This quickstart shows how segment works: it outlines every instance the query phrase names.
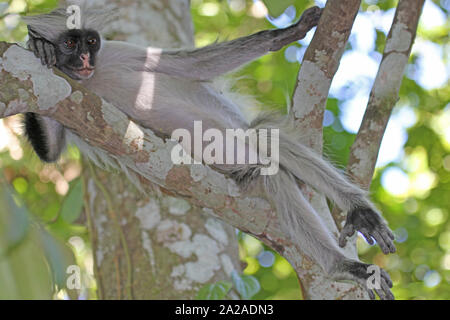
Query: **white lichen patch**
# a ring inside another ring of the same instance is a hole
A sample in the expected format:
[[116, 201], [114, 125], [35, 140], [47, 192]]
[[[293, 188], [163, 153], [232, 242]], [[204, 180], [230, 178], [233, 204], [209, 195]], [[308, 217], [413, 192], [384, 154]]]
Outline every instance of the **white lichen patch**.
[[130, 121], [127, 129], [123, 139], [124, 143], [125, 144], [131, 147], [137, 151], [139, 151], [143, 150], [144, 142], [144, 133], [140, 128], [139, 126], [134, 123]]
[[191, 206], [186, 200], [182, 199], [168, 196], [163, 198], [163, 205], [168, 209], [169, 213], [176, 216], [180, 216], [185, 215], [191, 208]]
[[[104, 223], [107, 222], [106, 214], [98, 214], [100, 215], [96, 215], [95, 223], [96, 231], [97, 231], [98, 243], [104, 243], [104, 240], [107, 235], [106, 236], [106, 231], [103, 226]], [[96, 252], [96, 260], [97, 265], [101, 265], [105, 255], [104, 248], [100, 246], [98, 246]]]
[[385, 52], [388, 53], [393, 51], [404, 52], [408, 50], [411, 44], [412, 38], [412, 34], [407, 30], [407, 26], [402, 23], [396, 23], [393, 27], [391, 38], [386, 42]]
[[[169, 245], [169, 249], [173, 252], [185, 258], [188, 258], [193, 255], [197, 256], [197, 261], [183, 264], [183, 268], [178, 267], [176, 275], [191, 283], [205, 283], [214, 277], [215, 272], [221, 268], [221, 263], [219, 255], [222, 250], [215, 240], [204, 234], [197, 234], [193, 237], [192, 241], [188, 240], [177, 242]], [[180, 275], [183, 270], [184, 272]]]
[[205, 189], [209, 189], [212, 193], [220, 195], [225, 195], [234, 197], [239, 195], [239, 190], [235, 182], [231, 179], [227, 179], [221, 174], [206, 166], [203, 166], [206, 172], [206, 176], [201, 180], [201, 184]]
[[25, 112], [27, 109], [28, 105], [26, 102], [16, 99], [17, 100], [13, 100], [8, 103], [7, 112], [5, 112], [4, 116], [7, 117], [11, 115], [15, 115], [16, 114]]
[[369, 128], [370, 131], [374, 132], [378, 132], [382, 130], [383, 130], [384, 127], [376, 122], [377, 121], [371, 121]]
[[[133, 137], [143, 137], [139, 142], [144, 142], [140, 150], [145, 151], [150, 155], [148, 161], [138, 162], [136, 163], [131, 159], [127, 157], [117, 157], [118, 160], [125, 166], [135, 170], [151, 181], [157, 183], [165, 181], [168, 173], [174, 166], [171, 156], [171, 151], [175, 144], [175, 142], [167, 141], [167, 143], [157, 136], [150, 130], [134, 124], [130, 124], [131, 122], [125, 114], [106, 101], [102, 100], [101, 111], [102, 109], [103, 118], [118, 135], [122, 137], [129, 134], [129, 127], [139, 129], [139, 134], [133, 134]], [[136, 130], [132, 130], [133, 132], [137, 132]]]
[[331, 34], [332, 37], [336, 39], [340, 42], [344, 42], [345, 41], [345, 37], [346, 37], [345, 33], [343, 31], [342, 33], [335, 30]]
[[88, 112], [87, 113], [86, 117], [89, 122], [94, 122], [95, 120], [90, 111]]
[[375, 96], [381, 99], [397, 96], [399, 91], [401, 82], [405, 68], [407, 64], [408, 58], [405, 54], [400, 53], [392, 52], [384, 58], [380, 66], [379, 71], [375, 80], [374, 87], [374, 92]]
[[236, 269], [235, 268], [230, 257], [226, 254], [221, 254], [223, 255], [220, 255], [221, 264], [224, 271], [227, 276], [231, 276], [232, 272]]
[[357, 147], [354, 151], [353, 153], [355, 157], [359, 160], [350, 166], [350, 169], [353, 174], [357, 177], [363, 177], [368, 173], [366, 172], [371, 172], [372, 168], [372, 160], [373, 162], [372, 155], [372, 150], [368, 150], [365, 148]]
[[147, 230], [151, 230], [159, 224], [161, 220], [160, 207], [156, 200], [150, 198], [150, 201], [142, 207], [139, 207], [136, 211], [136, 216], [140, 221], [142, 229]]
[[326, 51], [324, 50], [315, 50], [315, 60], [319, 67], [323, 67], [327, 62], [329, 59], [329, 57]]
[[[188, 225], [172, 220], [167, 219], [160, 222], [156, 230], [156, 236], [158, 243], [162, 243], [169, 246], [170, 249], [172, 245], [174, 245], [173, 249], [178, 248], [178, 254], [185, 256], [181, 253], [189, 248], [183, 247], [182, 243], [189, 240], [192, 234], [192, 232]], [[189, 253], [185, 253], [188, 255], [186, 257], [190, 255]]]
[[206, 166], [195, 164], [194, 164], [190, 166], [190, 172], [192, 179], [196, 182], [197, 182], [203, 179], [207, 175], [207, 171], [205, 167]]
[[182, 276], [185, 272], [185, 268], [184, 265], [179, 265], [174, 267], [173, 267], [171, 275], [171, 277], [178, 277]]
[[213, 209], [209, 208], [203, 208], [202, 211], [207, 214], [217, 218], [219, 217], [214, 211]]
[[296, 118], [302, 118], [307, 116], [322, 104], [328, 92], [330, 81], [322, 70], [315, 63], [308, 61], [304, 61], [301, 67], [298, 78], [299, 82], [294, 97], [294, 113]]
[[217, 219], [213, 218], [208, 218], [205, 227], [208, 233], [216, 240], [220, 243], [224, 245], [228, 245], [228, 236], [225, 230], [221, 221]]
[[161, 181], [165, 181], [168, 173], [173, 168], [174, 164], [171, 157], [171, 151], [174, 145], [174, 143], [170, 141], [165, 142], [154, 134], [151, 130], [143, 129], [145, 136], [143, 150], [148, 152], [150, 156], [148, 161], [144, 162], [139, 162], [135, 164], [136, 167], [141, 174], [142, 172], [145, 177], [154, 182], [158, 182], [155, 178]]
[[192, 282], [187, 279], [176, 279], [173, 284], [175, 290], [178, 291], [184, 291], [191, 290], [193, 289]]
[[152, 271], [155, 272], [155, 268], [156, 264], [155, 257], [152, 245], [151, 240], [147, 232], [148, 231], [142, 230], [141, 233], [141, 238], [143, 247], [146, 252], [147, 252], [149, 259], [150, 264], [152, 268]]
[[3, 69], [11, 74], [18, 79], [22, 81], [29, 79], [33, 82], [34, 95], [37, 97], [37, 104], [40, 109], [45, 110], [55, 106], [59, 102], [67, 98], [71, 93], [71, 87], [65, 79], [55, 75], [52, 70], [43, 66], [36, 57], [34, 57], [33, 53], [15, 45], [14, 45], [7, 49], [3, 56], [2, 65]]
[[237, 184], [233, 179], [227, 179], [228, 195], [232, 196], [233, 197], [238, 197], [241, 195], [241, 191], [239, 186]]
[[70, 99], [71, 101], [79, 105], [82, 103], [83, 99], [83, 93], [80, 91], [76, 91], [71, 94]]

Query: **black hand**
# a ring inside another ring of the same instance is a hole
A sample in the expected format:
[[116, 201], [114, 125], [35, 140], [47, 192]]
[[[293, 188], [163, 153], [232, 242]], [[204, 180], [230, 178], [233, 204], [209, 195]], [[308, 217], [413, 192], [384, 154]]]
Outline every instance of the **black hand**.
[[28, 46], [30, 50], [32, 50], [36, 57], [41, 59], [41, 63], [49, 68], [50, 68], [56, 65], [56, 58], [55, 49], [54, 45], [50, 42], [43, 38], [32, 29], [28, 26], [29, 37]]
[[355, 231], [361, 232], [370, 245], [374, 244], [374, 240], [378, 243], [384, 254], [394, 253], [396, 250], [393, 240], [394, 240], [394, 235], [377, 212], [369, 208], [356, 208], [348, 213], [346, 223], [341, 233], [339, 240], [339, 246], [344, 247], [346, 243], [346, 238], [353, 235]]

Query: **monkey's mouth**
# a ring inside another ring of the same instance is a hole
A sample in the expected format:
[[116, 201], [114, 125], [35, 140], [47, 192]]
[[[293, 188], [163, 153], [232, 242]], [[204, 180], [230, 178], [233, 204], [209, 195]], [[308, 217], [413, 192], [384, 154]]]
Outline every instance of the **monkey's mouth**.
[[80, 69], [72, 70], [83, 79], [87, 79], [91, 77], [93, 75], [95, 68], [81, 68], [83, 69]]

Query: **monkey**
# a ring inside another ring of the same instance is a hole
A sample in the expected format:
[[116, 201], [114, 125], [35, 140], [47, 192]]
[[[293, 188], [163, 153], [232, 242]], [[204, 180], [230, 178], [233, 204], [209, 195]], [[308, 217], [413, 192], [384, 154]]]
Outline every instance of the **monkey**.
[[[215, 169], [231, 176], [241, 186], [259, 182], [264, 188], [268, 198], [277, 212], [281, 226], [304, 253], [319, 264], [330, 279], [341, 281], [350, 280], [358, 283], [366, 289], [371, 299], [375, 299], [375, 293], [382, 299], [393, 299], [391, 279], [385, 270], [380, 269], [380, 284], [374, 290], [367, 286], [370, 265], [346, 257], [341, 248], [345, 246], [347, 239], [358, 230], [371, 245], [377, 242], [384, 254], [395, 253], [394, 236], [379, 212], [369, 199], [366, 193], [320, 155], [297, 140], [294, 131], [290, 129], [292, 120], [285, 116], [262, 116], [250, 121], [244, 116], [240, 106], [221, 93], [211, 84], [211, 80], [236, 69], [270, 52], [277, 51], [289, 44], [305, 37], [307, 32], [318, 24], [322, 10], [315, 6], [304, 11], [298, 22], [286, 28], [267, 30], [233, 40], [193, 49], [164, 49], [140, 46], [124, 42], [105, 40], [101, 35], [104, 13], [83, 5], [82, 10], [82, 26], [78, 29], [66, 29], [68, 14], [64, 8], [59, 8], [47, 14], [25, 17], [29, 32], [28, 46], [45, 66], [58, 68], [90, 90], [115, 106], [140, 125], [167, 136], [177, 129], [182, 127], [193, 133], [195, 121], [202, 120], [204, 130], [216, 128], [222, 131], [229, 129], [279, 129], [279, 172], [274, 175], [260, 175], [263, 164], [249, 165], [212, 165]], [[37, 154], [44, 162], [53, 162], [58, 159], [66, 143], [66, 136], [74, 135], [55, 120], [28, 112], [25, 117], [25, 132]], [[299, 182], [307, 184], [330, 199], [341, 209], [348, 213], [345, 223], [338, 240], [333, 236], [300, 190]], [[88, 149], [87, 143], [80, 142]]]

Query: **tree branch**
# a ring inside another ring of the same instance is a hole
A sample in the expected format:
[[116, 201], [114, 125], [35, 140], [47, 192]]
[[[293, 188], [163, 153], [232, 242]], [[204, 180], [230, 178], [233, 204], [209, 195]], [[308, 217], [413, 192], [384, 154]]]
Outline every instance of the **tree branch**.
[[305, 53], [298, 76], [296, 88], [293, 96], [292, 107], [290, 111], [290, 116], [294, 119], [295, 124], [302, 136], [307, 137], [306, 143], [321, 153], [323, 140], [322, 135], [322, 121], [328, 95], [332, 80], [336, 72], [360, 5], [361, 0], [344, 0], [342, 1], [328, 1], [325, 7], [313, 38]]
[[183, 197], [195, 205], [206, 208], [207, 212], [243, 231], [252, 234], [283, 255], [285, 251], [300, 252], [298, 248], [289, 240], [281, 230], [277, 219], [277, 215], [266, 198], [262, 188], [256, 187], [247, 193], [243, 194], [233, 180], [204, 165], [174, 165], [171, 160], [171, 151], [176, 142], [165, 141], [150, 130], [136, 124], [117, 108], [103, 100], [60, 72], [43, 67], [31, 52], [16, 45], [0, 42], [0, 118], [26, 112], [33, 112], [53, 118], [58, 121], [93, 146], [104, 150], [113, 158], [138, 175], [144, 188], [152, 182], [164, 188], [167, 193]]
[[352, 178], [363, 187], [368, 189], [372, 179], [376, 162], [384, 133], [392, 111], [398, 99], [398, 95], [404, 73], [415, 37], [419, 19], [424, 2], [424, 0], [400, 0], [395, 15], [394, 20], [387, 38], [383, 56], [374, 84], [371, 91], [370, 97], [364, 117], [361, 126], [351, 149], [350, 156], [347, 169]]
[[[296, 88], [293, 96], [292, 107], [290, 111], [290, 116], [293, 120], [302, 143], [310, 146], [318, 152], [322, 152], [323, 138], [323, 117], [332, 80], [337, 70], [354, 22], [360, 6], [360, 0], [345, 0], [341, 1], [327, 1], [313, 38], [307, 49], [298, 75]], [[347, 298], [354, 299], [369, 298], [358, 286], [332, 282], [326, 278], [318, 265], [309, 262], [295, 268], [302, 284], [304, 295], [312, 299], [342, 299]], [[302, 191], [309, 199], [315, 210], [320, 216], [331, 233], [338, 237], [338, 229], [329, 209], [325, 196], [319, 194], [308, 186], [302, 185]], [[345, 250], [346, 254], [353, 259], [357, 259], [355, 244], [348, 240]]]

